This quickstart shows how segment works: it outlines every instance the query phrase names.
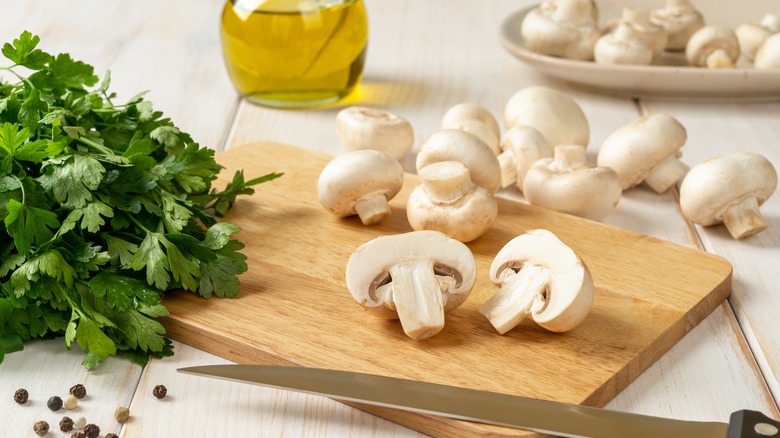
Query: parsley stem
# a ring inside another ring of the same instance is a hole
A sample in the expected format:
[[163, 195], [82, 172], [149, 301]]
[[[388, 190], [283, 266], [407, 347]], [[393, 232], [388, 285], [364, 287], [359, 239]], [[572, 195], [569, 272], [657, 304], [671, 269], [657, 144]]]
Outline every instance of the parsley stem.
[[142, 224], [132, 215], [128, 214], [128, 218], [140, 228], [148, 234], [152, 234], [153, 233], [149, 230]]
[[16, 66], [15, 64], [15, 66], [7, 67], [0, 67], [0, 70], [4, 70], [9, 72], [25, 83], [31, 88], [35, 88], [35, 86], [30, 82], [28, 78], [19, 74], [12, 68]]
[[11, 177], [15, 179], [18, 183], [21, 191], [22, 199], [22, 204], [24, 204], [26, 203], [25, 199], [25, 191], [21, 180], [18, 176], [14, 174], [10, 174]]
[[86, 138], [87, 137], [80, 136], [77, 141], [92, 148], [97, 150], [102, 153], [106, 155], [110, 155], [111, 156], [116, 155], [114, 152], [102, 145]]

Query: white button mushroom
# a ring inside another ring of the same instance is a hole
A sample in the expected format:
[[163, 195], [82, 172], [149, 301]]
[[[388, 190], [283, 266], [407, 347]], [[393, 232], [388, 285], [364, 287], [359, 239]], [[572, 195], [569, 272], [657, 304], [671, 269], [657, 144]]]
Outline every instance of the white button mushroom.
[[595, 3], [590, 0], [545, 0], [538, 7], [533, 9], [526, 14], [521, 25], [521, 34], [525, 47], [531, 51], [547, 55], [580, 60], [589, 60], [593, 58], [593, 48], [600, 35], [597, 25], [598, 21]]
[[726, 27], [710, 26], [705, 26], [694, 33], [691, 37], [686, 47], [686, 57], [690, 65], [698, 67], [717, 68], [735, 68], [737, 59], [739, 58], [740, 52], [739, 43], [736, 35], [732, 29]]
[[758, 154], [741, 152], [716, 158], [703, 162], [692, 168], [681, 184], [680, 193], [680, 203], [682, 212], [687, 219], [697, 224], [708, 226], [723, 223], [734, 238], [739, 239], [751, 236], [765, 229], [767, 225], [758, 208], [775, 192], [778, 177], [776, 170], [766, 158]]
[[649, 65], [652, 61], [654, 56], [651, 46], [640, 38], [637, 31], [625, 22], [620, 22], [613, 31], [604, 35], [598, 40], [594, 49], [594, 54], [595, 62], [599, 64]]
[[463, 163], [467, 168], [473, 182], [494, 194], [500, 188], [500, 169], [497, 157], [489, 147], [475, 136], [464, 131], [452, 129], [446, 129], [433, 134], [422, 146], [416, 160], [416, 168], [418, 172], [423, 168], [434, 163], [444, 161], [457, 161]]
[[496, 201], [488, 190], [473, 183], [465, 165], [456, 161], [444, 161], [429, 165], [420, 169], [419, 174], [423, 183], [414, 189], [410, 195], [407, 204], [407, 217], [413, 230], [433, 230], [442, 232], [453, 238], [462, 242], [469, 242], [484, 234], [495, 220], [498, 211]]
[[340, 155], [326, 165], [319, 176], [317, 188], [319, 201], [327, 210], [340, 218], [357, 214], [365, 225], [376, 224], [392, 214], [387, 202], [402, 189], [404, 178], [403, 170], [399, 162], [386, 154], [375, 150], [357, 150]]
[[348, 289], [355, 300], [374, 316], [386, 319], [399, 318], [404, 331], [409, 337], [419, 340], [428, 338], [441, 331], [444, 325], [444, 314], [460, 306], [470, 294], [476, 279], [476, 264], [472, 253], [466, 245], [443, 234], [435, 231], [417, 231], [404, 234], [379, 237], [360, 246], [350, 257], [346, 269], [346, 281]]
[[607, 137], [599, 150], [597, 161], [597, 165], [611, 168], [617, 172], [623, 191], [633, 187], [644, 181], [658, 193], [663, 193], [684, 177], [689, 167], [678, 159], [681, 155], [681, 150], [687, 139], [687, 131], [674, 117], [664, 113], [656, 113], [643, 116], [619, 128]]
[[664, 7], [653, 11], [651, 15], [651, 21], [656, 24], [661, 25], [666, 30], [667, 36], [667, 40], [666, 49], [674, 51], [685, 49], [690, 38], [694, 33], [705, 25], [705, 21], [701, 13], [691, 4], [690, 0], [667, 0]]
[[552, 147], [565, 144], [576, 144], [584, 146], [588, 145], [590, 132], [587, 119], [581, 108], [572, 98], [557, 90], [542, 86], [531, 86], [523, 89], [514, 94], [507, 102], [504, 112], [504, 118], [507, 129], [519, 124], [530, 126], [538, 130]]
[[542, 327], [553, 332], [569, 331], [582, 323], [592, 308], [594, 297], [594, 284], [588, 268], [578, 255], [548, 230], [537, 229], [514, 238], [502, 248], [493, 260], [490, 271], [491, 280], [501, 289], [483, 305], [479, 310], [491, 323], [500, 334], [504, 334], [529, 317]]
[[622, 194], [619, 178], [615, 171], [606, 167], [597, 167], [586, 162], [586, 154], [585, 147], [577, 145], [559, 145], [554, 148], [554, 158], [538, 160], [529, 170], [524, 180], [523, 191], [526, 199], [530, 204], [595, 220], [601, 219], [615, 208]]
[[452, 129], [461, 129], [462, 122], [467, 121], [478, 121], [484, 123], [491, 131], [496, 138], [500, 138], [500, 128], [493, 114], [487, 109], [479, 104], [468, 102], [464, 102], [453, 106], [443, 116], [440, 128], [441, 130]]
[[768, 38], [757, 52], [754, 62], [754, 67], [757, 69], [776, 69], [780, 68], [780, 33], [776, 33]]
[[521, 191], [525, 176], [532, 165], [540, 159], [552, 157], [552, 148], [541, 133], [533, 127], [522, 125], [516, 125], [507, 131], [501, 145], [502, 152], [498, 157], [501, 173], [501, 186], [505, 188], [513, 184]]
[[767, 13], [759, 23], [753, 22], [749, 22], [741, 24], [735, 29], [735, 33], [738, 39], [741, 54], [748, 62], [753, 62], [758, 51], [764, 44], [767, 39], [773, 34], [779, 31], [775, 29], [780, 25], [780, 17]]
[[410, 123], [403, 118], [390, 112], [367, 107], [353, 106], [340, 110], [337, 116], [337, 131], [340, 142], [345, 151], [349, 151], [371, 149], [383, 152], [397, 160], [401, 160], [412, 148], [414, 141], [414, 132]]

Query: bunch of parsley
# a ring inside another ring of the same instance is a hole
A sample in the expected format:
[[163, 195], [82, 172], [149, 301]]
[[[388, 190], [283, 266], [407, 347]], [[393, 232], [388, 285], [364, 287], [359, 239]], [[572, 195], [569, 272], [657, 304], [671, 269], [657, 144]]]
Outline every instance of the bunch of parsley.
[[237, 293], [238, 275], [246, 271], [246, 257], [238, 252], [244, 245], [229, 237], [240, 228], [214, 219], [230, 209], [237, 195], [253, 193], [252, 186], [281, 176], [275, 172], [246, 182], [241, 171], [221, 193], [210, 186], [221, 168], [215, 161], [213, 151], [197, 144], [139, 95], [122, 105], [113, 104], [114, 95], [108, 92], [110, 77], [108, 73], [99, 85], [92, 67], [65, 54], [53, 56], [36, 48], [40, 39], [25, 31], [19, 38], [2, 46], [2, 53], [12, 64], [0, 70], [13, 79], [9, 82], [0, 81], [0, 362], [6, 353], [23, 349], [23, 343], [34, 338], [63, 336], [68, 349], [74, 341], [88, 351], [83, 363], [89, 369], [113, 354], [125, 354], [143, 365], [150, 358], [172, 355], [171, 341], [164, 337], [164, 329], [154, 318], [169, 314], [160, 299], [165, 291], [182, 288], [204, 296], [234, 297]]

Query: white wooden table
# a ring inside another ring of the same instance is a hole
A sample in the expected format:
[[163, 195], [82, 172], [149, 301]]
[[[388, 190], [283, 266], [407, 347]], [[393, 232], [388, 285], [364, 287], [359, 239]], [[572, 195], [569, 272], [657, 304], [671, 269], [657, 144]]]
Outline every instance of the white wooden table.
[[[739, 151], [760, 152], [780, 167], [780, 103], [694, 103], [634, 100], [586, 92], [537, 74], [499, 48], [497, 34], [502, 18], [531, 2], [519, 0], [470, 1], [466, 0], [366, 0], [371, 24], [369, 54], [361, 91], [352, 102], [396, 111], [414, 124], [417, 138], [415, 148], [437, 130], [442, 113], [453, 104], [463, 101], [479, 102], [500, 117], [507, 98], [526, 85], [543, 84], [564, 90], [581, 104], [592, 126], [589, 154], [594, 157], [602, 140], [613, 130], [644, 113], [668, 112], [681, 121], [690, 134], [682, 158], [691, 166], [713, 156]], [[338, 154], [339, 150], [334, 123], [337, 108], [312, 111], [289, 111], [260, 108], [239, 99], [228, 80], [221, 57], [218, 29], [222, 0], [105, 2], [101, 0], [3, 1], [0, 5], [0, 40], [9, 41], [26, 29], [41, 36], [43, 47], [51, 53], [66, 52], [95, 66], [99, 74], [110, 68], [113, 88], [124, 98], [148, 88], [150, 100], [200, 143], [219, 150], [250, 141], [273, 140]], [[9, 354], [0, 366], [0, 422], [3, 436], [33, 436], [32, 423], [43, 418], [53, 426], [49, 436], [66, 436], [55, 427], [64, 412], [52, 413], [44, 405], [51, 394], [64, 396], [71, 385], [84, 382], [90, 394], [70, 416], [83, 416], [100, 426], [103, 434], [114, 432], [126, 437], [265, 436], [414, 436], [418, 433], [325, 398], [176, 374], [176, 367], [227, 362], [215, 356], [175, 342], [175, 357], [152, 362], [144, 368], [114, 357], [89, 373], [80, 366], [83, 351], [66, 351], [61, 339], [28, 343], [23, 352]], [[616, 210], [604, 219], [606, 223], [719, 254], [734, 265], [733, 292], [728, 300], [608, 404], [608, 408], [684, 419], [726, 421], [733, 410], [751, 408], [779, 418], [780, 371], [780, 196], [773, 196], [762, 209], [770, 225], [768, 231], [743, 241], [733, 241], [723, 227], [703, 228], [687, 223], [680, 214], [676, 192], [658, 195], [643, 186], [627, 191]], [[132, 417], [123, 427], [112, 419], [118, 405], [130, 406]], [[12, 401], [13, 391], [20, 387], [29, 389], [32, 402], [21, 407]], [[163, 402], [150, 395], [155, 384], [166, 384], [170, 394]], [[405, 169], [413, 171], [413, 155], [404, 160]], [[741, 6], [739, 13], [747, 14], [751, 5]]]

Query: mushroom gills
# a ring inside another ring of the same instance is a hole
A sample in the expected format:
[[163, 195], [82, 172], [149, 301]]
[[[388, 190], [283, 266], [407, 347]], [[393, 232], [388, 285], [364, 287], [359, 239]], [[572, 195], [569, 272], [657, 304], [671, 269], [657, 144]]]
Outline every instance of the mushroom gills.
[[550, 270], [537, 264], [526, 263], [517, 271], [510, 268], [504, 270], [501, 289], [480, 307], [479, 312], [485, 316], [500, 334], [504, 334], [515, 327], [531, 313], [542, 311], [547, 303], [548, 288], [551, 279]]

